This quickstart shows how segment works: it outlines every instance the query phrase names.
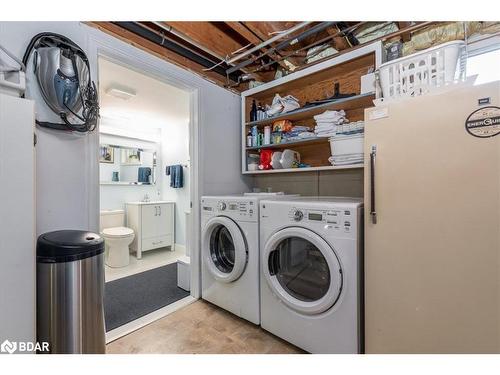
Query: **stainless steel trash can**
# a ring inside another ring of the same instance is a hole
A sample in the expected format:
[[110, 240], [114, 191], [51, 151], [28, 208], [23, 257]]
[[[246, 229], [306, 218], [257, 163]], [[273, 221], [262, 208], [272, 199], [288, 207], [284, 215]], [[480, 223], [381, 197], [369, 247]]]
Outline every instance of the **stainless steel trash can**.
[[85, 231], [71, 230], [61, 230], [40, 235], [37, 242], [37, 342], [49, 342], [49, 353], [105, 353], [105, 333], [103, 304], [104, 290], [104, 240], [97, 234]]

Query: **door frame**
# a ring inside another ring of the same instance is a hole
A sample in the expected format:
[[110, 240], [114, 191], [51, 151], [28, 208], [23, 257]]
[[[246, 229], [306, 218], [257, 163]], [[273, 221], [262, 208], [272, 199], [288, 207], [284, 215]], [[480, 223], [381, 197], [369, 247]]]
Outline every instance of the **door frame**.
[[[180, 75], [177, 67], [153, 55], [125, 43], [96, 29], [88, 27], [88, 33], [87, 48], [89, 52], [89, 56], [95, 68], [94, 76], [99, 83], [98, 61], [99, 57], [133, 70], [185, 91], [189, 93], [189, 159], [190, 196], [191, 206], [188, 228], [192, 229], [189, 235], [186, 230], [186, 237], [190, 235], [190, 267], [191, 271], [190, 294], [195, 299], [201, 298], [201, 269], [199, 249], [200, 237], [200, 230], [199, 203], [201, 175], [199, 145], [200, 147], [200, 88], [188, 76], [184, 77]], [[98, 157], [99, 141], [99, 135], [89, 138], [90, 149], [95, 151], [87, 155], [89, 174], [92, 178], [91, 185], [99, 184], [99, 161]], [[99, 226], [99, 188], [95, 189], [89, 189], [89, 229], [98, 230]]]

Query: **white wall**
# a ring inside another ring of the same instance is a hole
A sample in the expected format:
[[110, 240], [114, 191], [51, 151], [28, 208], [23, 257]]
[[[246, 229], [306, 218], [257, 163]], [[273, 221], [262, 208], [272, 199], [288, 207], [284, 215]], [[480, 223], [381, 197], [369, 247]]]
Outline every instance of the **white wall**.
[[[185, 245], [186, 241], [186, 231], [185, 212], [190, 210], [190, 203], [189, 148], [189, 121], [179, 122], [171, 122], [161, 130], [162, 134], [161, 139], [162, 157], [161, 172], [163, 180], [162, 185], [162, 195], [164, 200], [172, 200], [176, 202], [175, 219], [175, 243]], [[170, 176], [165, 176], [165, 167], [169, 165], [174, 165], [177, 164], [184, 164], [189, 166], [183, 168], [183, 188], [174, 188], [170, 187]]]
[[[200, 159], [200, 183], [197, 200], [201, 194], [220, 194], [247, 191], [249, 181], [240, 174], [240, 102], [238, 96], [193, 74], [99, 31], [78, 22], [0, 22], [0, 43], [21, 58], [26, 47], [32, 37], [39, 32], [48, 31], [59, 33], [67, 36], [87, 51], [92, 70], [93, 79], [96, 79], [97, 55], [100, 51], [106, 51], [124, 59], [132, 60], [139, 58], [160, 76], [198, 91], [193, 106], [200, 105], [196, 120], [199, 126], [199, 148], [196, 152], [195, 160]], [[64, 228], [80, 228], [98, 230], [99, 208], [98, 133], [83, 137], [77, 137], [56, 132], [38, 129], [37, 162], [37, 233]], [[29, 75], [27, 97], [36, 99], [38, 118], [45, 120], [57, 120], [56, 116], [45, 106], [38, 93], [38, 89], [33, 77]], [[199, 212], [195, 212], [196, 216], [195, 226], [199, 226]]]
[[[86, 137], [70, 135], [59, 132], [37, 128], [38, 142], [36, 149], [36, 193], [37, 211], [36, 230], [38, 234], [51, 230], [69, 228], [92, 228], [97, 229], [95, 220], [91, 220], [90, 213], [97, 210], [97, 202], [90, 202], [90, 189], [95, 191], [99, 188], [91, 177], [91, 169], [88, 161], [91, 153], [96, 151], [92, 145], [97, 137], [96, 133]], [[0, 43], [21, 59], [30, 40], [35, 34], [45, 31], [60, 33], [68, 37], [83, 48], [87, 49], [86, 27], [75, 22], [0, 22]], [[48, 109], [39, 94], [37, 85], [30, 69], [28, 69], [27, 83], [28, 87], [26, 97], [35, 99], [37, 119], [57, 121], [60, 119]], [[95, 57], [89, 56], [94, 80], [96, 76]], [[95, 210], [88, 210], [92, 204]]]

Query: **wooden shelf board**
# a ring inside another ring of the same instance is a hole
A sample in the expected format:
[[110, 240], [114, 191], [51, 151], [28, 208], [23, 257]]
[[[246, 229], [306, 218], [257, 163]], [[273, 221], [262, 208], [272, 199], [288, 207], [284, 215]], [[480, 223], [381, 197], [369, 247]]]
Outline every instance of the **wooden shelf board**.
[[364, 164], [352, 164], [354, 165], [331, 166], [310, 167], [304, 168], [300, 168], [278, 169], [267, 170], [249, 171], [245, 171], [241, 173], [245, 174], [265, 174], [282, 173], [305, 172], [315, 171], [334, 170], [351, 169], [355, 169], [364, 168]]
[[320, 144], [329, 143], [329, 137], [314, 137], [312, 138], [306, 138], [298, 140], [295, 140], [284, 142], [277, 144], [272, 144], [253, 147], [247, 147], [246, 150], [249, 151], [256, 151], [262, 149], [267, 149], [286, 148], [294, 146], [305, 145]]
[[[283, 77], [242, 92], [242, 97], [252, 97], [256, 99], [260, 99], [274, 94], [278, 92], [288, 92], [294, 88], [303, 86], [303, 81], [309, 82], [313, 79], [320, 80], [326, 76], [331, 76], [331, 72], [329, 72], [332, 68], [336, 70], [344, 63], [349, 63], [349, 70], [353, 65], [357, 65], [362, 62], [367, 58], [369, 59], [375, 56], [375, 67], [378, 67], [381, 63], [382, 42], [377, 41], [345, 53], [342, 53], [337, 56], [328, 59], [322, 62], [287, 75]], [[341, 74], [334, 74], [337, 76]]]
[[337, 100], [333, 102], [323, 104], [299, 109], [262, 120], [250, 122], [246, 123], [246, 126], [258, 126], [269, 125], [278, 120], [282, 120], [286, 119], [292, 121], [302, 120], [310, 118], [327, 110], [350, 110], [354, 109], [372, 107], [375, 94], [371, 93], [367, 93], [354, 96], [347, 98]]

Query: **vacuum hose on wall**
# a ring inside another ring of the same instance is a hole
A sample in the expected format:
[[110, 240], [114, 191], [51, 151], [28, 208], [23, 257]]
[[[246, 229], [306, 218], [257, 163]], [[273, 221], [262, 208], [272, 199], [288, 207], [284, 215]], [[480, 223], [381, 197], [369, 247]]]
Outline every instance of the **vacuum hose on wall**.
[[[91, 79], [90, 67], [87, 56], [81, 48], [68, 38], [54, 33], [44, 32], [34, 36], [30, 42], [23, 57], [23, 62], [26, 67], [31, 55], [34, 50], [33, 69], [43, 97], [46, 103], [61, 119], [64, 123], [55, 123], [36, 120], [38, 126], [59, 130], [74, 131], [82, 133], [91, 132], [96, 128], [99, 115], [98, 95], [95, 83]], [[77, 122], [72, 122], [74, 118]]]

